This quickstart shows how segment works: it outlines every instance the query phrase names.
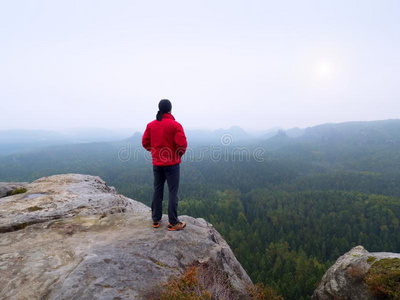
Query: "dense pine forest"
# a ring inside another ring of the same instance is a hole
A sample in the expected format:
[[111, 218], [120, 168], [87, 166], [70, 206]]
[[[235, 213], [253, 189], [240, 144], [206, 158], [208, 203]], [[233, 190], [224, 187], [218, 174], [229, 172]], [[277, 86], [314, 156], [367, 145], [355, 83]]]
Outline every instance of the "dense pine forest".
[[[326, 124], [305, 129], [300, 136], [293, 137], [287, 132], [281, 131], [271, 138], [255, 140], [241, 140], [230, 133], [231, 143], [207, 143], [188, 140], [190, 148], [181, 166], [179, 213], [203, 218], [212, 223], [228, 242], [238, 259], [254, 282], [260, 282], [272, 287], [287, 299], [309, 299], [322, 276], [338, 257], [360, 243], [369, 251], [400, 252], [400, 120], [387, 120], [383, 121]], [[150, 205], [152, 194], [152, 172], [151, 163], [141, 145], [140, 135], [136, 134], [132, 138], [118, 142], [105, 142], [46, 147], [42, 149], [0, 157], [0, 181], [31, 181], [44, 176], [65, 173], [85, 173], [99, 176], [126, 196]]]

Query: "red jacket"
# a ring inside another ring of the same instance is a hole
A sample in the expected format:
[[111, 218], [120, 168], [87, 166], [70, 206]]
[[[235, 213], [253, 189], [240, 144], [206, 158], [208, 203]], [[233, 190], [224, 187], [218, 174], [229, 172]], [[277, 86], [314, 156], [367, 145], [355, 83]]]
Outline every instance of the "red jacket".
[[176, 121], [172, 114], [164, 113], [161, 121], [154, 120], [148, 124], [142, 138], [142, 144], [145, 149], [151, 152], [153, 165], [160, 166], [167, 166], [181, 163], [181, 158], [187, 148], [187, 140], [182, 125]]

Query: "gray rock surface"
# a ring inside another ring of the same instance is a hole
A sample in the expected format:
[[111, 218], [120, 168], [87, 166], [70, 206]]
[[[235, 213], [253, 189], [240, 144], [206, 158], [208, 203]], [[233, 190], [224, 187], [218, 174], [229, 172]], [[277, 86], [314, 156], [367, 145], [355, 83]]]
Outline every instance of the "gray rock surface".
[[6, 197], [6, 196], [10, 195], [13, 190], [26, 186], [29, 183], [25, 182], [0, 182], [0, 198]]
[[[233, 254], [230, 248], [213, 226], [202, 219], [195, 219], [186, 215], [179, 218], [187, 222], [187, 228], [178, 232], [167, 231], [168, 216], [164, 215], [160, 228], [153, 229], [149, 207], [118, 194], [114, 189], [109, 187], [99, 177], [71, 174], [42, 178], [28, 185], [28, 194], [46, 194], [46, 196], [31, 198], [19, 195], [0, 199], [1, 227], [9, 229], [0, 234], [0, 299], [144, 299], [144, 295], [160, 286], [171, 276], [177, 276], [183, 273], [187, 266], [197, 263], [211, 262], [218, 265], [220, 270], [227, 275], [233, 287], [238, 291], [238, 295], [245, 294], [245, 288], [251, 281]], [[27, 220], [36, 220], [28, 225], [19, 227], [12, 225]], [[43, 209], [29, 212], [28, 207], [39, 206]]]
[[114, 188], [107, 185], [101, 178], [93, 176], [77, 174], [67, 174], [63, 175], [56, 175], [39, 179], [25, 186], [27, 193], [0, 198], [0, 232], [13, 231], [35, 223], [39, 223], [61, 218], [105, 213], [147, 211], [151, 209], [143, 204], [118, 194]]
[[328, 269], [314, 293], [312, 299], [315, 300], [340, 300], [344, 299], [359, 300], [357, 299], [364, 300], [377, 299], [369, 289], [364, 279], [372, 265], [379, 260], [387, 258], [400, 258], [400, 254], [384, 252], [374, 252], [370, 253], [361, 246], [357, 246], [339, 258], [332, 267]]

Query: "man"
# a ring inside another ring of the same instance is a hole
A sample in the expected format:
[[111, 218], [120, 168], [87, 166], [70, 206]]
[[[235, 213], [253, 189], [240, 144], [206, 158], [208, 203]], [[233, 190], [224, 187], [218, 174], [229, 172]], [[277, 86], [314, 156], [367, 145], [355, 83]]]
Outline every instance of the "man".
[[152, 212], [153, 228], [159, 228], [162, 216], [162, 205], [165, 181], [167, 181], [169, 192], [168, 215], [169, 220], [168, 229], [169, 231], [181, 230], [186, 226], [186, 222], [180, 222], [177, 215], [178, 199], [178, 194], [181, 158], [187, 149], [187, 140], [183, 128], [175, 119], [171, 113], [172, 105], [170, 101], [166, 99], [162, 99], [159, 103], [159, 110], [156, 116], [156, 119], [148, 124], [142, 138], [142, 145], [146, 150], [151, 151], [153, 167], [154, 181], [154, 192], [151, 206]]

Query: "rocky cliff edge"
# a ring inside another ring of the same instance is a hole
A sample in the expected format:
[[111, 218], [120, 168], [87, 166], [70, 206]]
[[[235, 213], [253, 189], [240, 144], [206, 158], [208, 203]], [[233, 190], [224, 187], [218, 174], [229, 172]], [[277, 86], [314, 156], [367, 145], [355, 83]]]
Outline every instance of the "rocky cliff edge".
[[163, 215], [161, 227], [156, 229], [152, 228], [150, 208], [143, 204], [118, 194], [114, 188], [109, 186], [99, 177], [76, 174], [66, 174], [42, 178], [23, 186], [28, 190], [24, 193], [0, 198], [0, 299], [142, 299], [160, 286], [173, 276], [180, 276], [190, 265], [212, 263], [226, 277], [238, 298], [244, 297], [247, 285], [251, 284], [251, 280], [233, 254], [230, 248], [213, 226], [202, 219], [197, 219], [187, 216], [179, 217], [188, 223], [185, 230], [177, 232], [167, 232], [167, 216]]

